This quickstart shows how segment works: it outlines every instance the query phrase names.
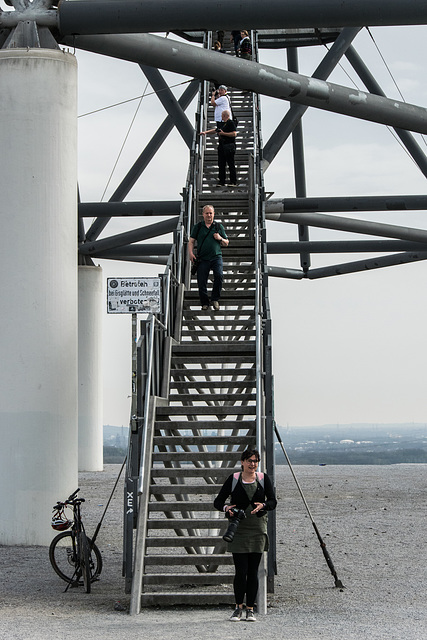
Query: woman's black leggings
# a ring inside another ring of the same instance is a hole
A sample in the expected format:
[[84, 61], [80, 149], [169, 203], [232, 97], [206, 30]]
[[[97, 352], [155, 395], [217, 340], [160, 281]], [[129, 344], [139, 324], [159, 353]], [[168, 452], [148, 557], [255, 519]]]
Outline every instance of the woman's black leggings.
[[258, 567], [263, 553], [232, 553], [235, 569], [235, 575], [233, 584], [236, 604], [243, 604], [246, 592], [246, 606], [253, 608], [258, 590]]

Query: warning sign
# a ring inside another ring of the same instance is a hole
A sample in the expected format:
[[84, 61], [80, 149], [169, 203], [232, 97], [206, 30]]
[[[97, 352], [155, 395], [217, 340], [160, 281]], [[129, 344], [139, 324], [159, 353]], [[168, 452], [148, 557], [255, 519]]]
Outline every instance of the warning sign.
[[161, 279], [158, 277], [150, 277], [146, 278], [107, 278], [107, 313], [159, 313], [161, 310]]

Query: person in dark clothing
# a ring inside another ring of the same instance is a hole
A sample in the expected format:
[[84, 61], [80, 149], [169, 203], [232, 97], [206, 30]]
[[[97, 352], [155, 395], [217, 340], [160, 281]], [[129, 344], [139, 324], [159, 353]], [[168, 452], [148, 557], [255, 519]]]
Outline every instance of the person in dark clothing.
[[241, 38], [241, 34], [240, 30], [235, 30], [231, 31], [231, 38], [233, 42], [234, 50], [235, 55], [238, 56], [239, 49], [239, 45]]
[[[242, 472], [230, 475], [223, 485], [214, 501], [214, 508], [227, 514], [233, 508], [244, 510], [245, 518], [240, 521], [232, 541], [228, 543], [228, 549], [232, 554], [235, 567], [235, 575], [233, 584], [236, 604], [230, 621], [236, 622], [240, 621], [242, 617], [244, 597], [246, 593], [246, 620], [252, 622], [256, 620], [253, 610], [258, 590], [258, 568], [263, 552], [268, 550], [267, 521], [267, 511], [276, 509], [277, 503], [272, 482], [266, 474], [258, 473], [257, 469], [260, 459], [260, 453], [255, 449], [249, 448], [243, 452], [241, 458]], [[230, 496], [230, 504], [225, 504]]]
[[226, 180], [226, 167], [228, 164], [230, 178], [229, 186], [237, 186], [237, 178], [234, 158], [236, 149], [235, 140], [237, 133], [237, 129], [235, 124], [231, 117], [230, 111], [226, 109], [221, 114], [222, 121], [218, 124], [217, 128], [201, 132], [201, 135], [207, 135], [215, 133], [218, 135], [218, 165], [219, 169], [218, 186], [225, 186]]
[[[227, 247], [229, 243], [226, 233], [222, 224], [214, 222], [215, 211], [213, 205], [205, 205], [202, 212], [203, 220], [193, 226], [188, 244], [188, 254], [192, 263], [196, 260], [195, 245], [197, 241], [197, 277], [200, 301], [202, 306], [202, 311], [208, 310], [211, 303], [215, 311], [220, 309], [219, 301], [221, 293], [223, 280], [223, 270], [222, 247]], [[211, 297], [210, 301], [207, 289], [209, 272], [213, 272], [214, 279]]]
[[244, 30], [240, 31], [241, 39], [239, 45], [239, 54], [241, 58], [248, 60], [252, 59], [252, 45], [249, 36], [248, 31]]

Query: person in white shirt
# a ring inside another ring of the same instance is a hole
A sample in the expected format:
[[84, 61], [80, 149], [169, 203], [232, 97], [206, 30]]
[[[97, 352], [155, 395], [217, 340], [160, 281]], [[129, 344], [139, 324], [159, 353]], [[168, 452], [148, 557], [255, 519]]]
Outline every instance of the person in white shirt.
[[224, 85], [220, 85], [217, 91], [212, 92], [211, 100], [211, 104], [215, 107], [214, 118], [218, 126], [222, 121], [222, 112], [225, 110], [231, 110], [231, 106], [227, 94], [227, 87]]

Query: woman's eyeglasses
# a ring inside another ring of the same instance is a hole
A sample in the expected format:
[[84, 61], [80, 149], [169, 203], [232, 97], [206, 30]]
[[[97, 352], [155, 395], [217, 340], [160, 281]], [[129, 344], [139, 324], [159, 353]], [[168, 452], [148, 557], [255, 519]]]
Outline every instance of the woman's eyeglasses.
[[249, 459], [246, 461], [250, 464], [255, 464], [256, 466], [259, 462], [259, 460], [253, 459]]

